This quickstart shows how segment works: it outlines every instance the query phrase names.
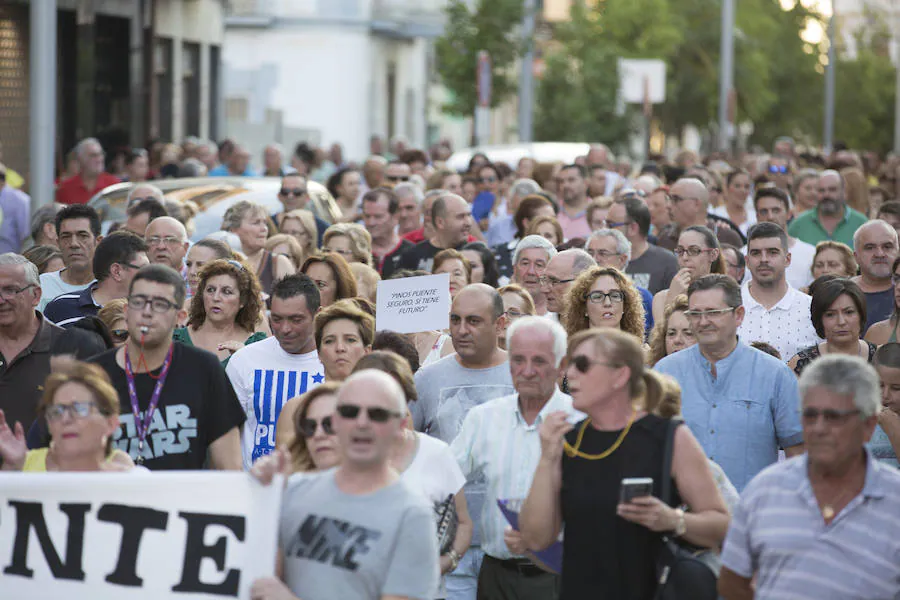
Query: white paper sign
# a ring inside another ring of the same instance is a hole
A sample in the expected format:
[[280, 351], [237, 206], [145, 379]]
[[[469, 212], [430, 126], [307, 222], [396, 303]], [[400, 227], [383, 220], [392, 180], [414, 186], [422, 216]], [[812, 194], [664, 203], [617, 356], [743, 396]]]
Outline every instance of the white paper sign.
[[445, 329], [449, 327], [450, 296], [449, 287], [449, 273], [379, 281], [377, 289], [377, 300], [376, 327], [378, 331], [389, 330], [401, 333], [412, 333]]
[[250, 599], [249, 588], [257, 578], [274, 575], [282, 484], [279, 477], [269, 486], [262, 486], [244, 472], [158, 472], [149, 474], [109, 473], [30, 473], [0, 474], [0, 598], [14, 600], [157, 600], [162, 599], [207, 600], [229, 598]]

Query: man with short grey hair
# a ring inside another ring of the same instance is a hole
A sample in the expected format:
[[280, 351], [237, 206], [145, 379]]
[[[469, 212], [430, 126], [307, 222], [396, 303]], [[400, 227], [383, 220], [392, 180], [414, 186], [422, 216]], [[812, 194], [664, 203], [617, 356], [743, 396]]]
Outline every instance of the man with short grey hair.
[[557, 382], [562, 374], [561, 362], [566, 353], [566, 332], [559, 323], [534, 316], [517, 319], [507, 330], [507, 350], [509, 357], [509, 369], [515, 392], [486, 402], [470, 409], [450, 447], [468, 481], [484, 481], [486, 487], [483, 507], [480, 513], [471, 513], [481, 532], [481, 547], [484, 557], [478, 580], [478, 598], [507, 598], [551, 600], [558, 597], [558, 575], [542, 571], [526, 556], [529, 551], [520, 533], [509, 527], [498, 506], [498, 501], [523, 500], [528, 494], [532, 477], [541, 455], [540, 427], [546, 417], [559, 411], [567, 413], [572, 424], [584, 418], [572, 406], [572, 399], [558, 389]]
[[[613, 267], [626, 274], [631, 257], [632, 247], [631, 243], [623, 233], [616, 229], [603, 228], [592, 232], [585, 243], [585, 250], [596, 262], [599, 267]], [[647, 289], [635, 283], [636, 288], [641, 296], [645, 314], [645, 332], [649, 333], [655, 323], [652, 312], [653, 296]]]
[[[425, 195], [417, 185], [404, 181], [393, 188], [393, 192], [396, 196], [398, 203], [397, 218], [398, 222], [397, 233], [402, 237], [422, 228], [422, 206]], [[424, 239], [433, 235], [430, 222], [426, 219], [422, 234]], [[414, 243], [419, 242], [408, 240]]]
[[35, 246], [43, 245], [58, 246], [58, 236], [55, 225], [56, 215], [62, 208], [62, 205], [55, 202], [38, 208], [33, 214], [30, 222], [31, 236]]
[[37, 416], [37, 408], [42, 395], [44, 382], [50, 372], [50, 357], [52, 344], [63, 334], [63, 329], [52, 323], [36, 310], [41, 296], [41, 289], [37, 267], [22, 256], [14, 253], [0, 254], [0, 409], [6, 418], [0, 417], [0, 431], [8, 424], [16, 432], [27, 430]]
[[63, 204], [85, 204], [96, 194], [107, 187], [121, 182], [118, 178], [105, 172], [105, 155], [102, 147], [96, 138], [87, 138], [80, 141], [74, 149], [79, 166], [79, 173], [59, 183], [56, 190], [56, 202]]
[[163, 192], [160, 188], [151, 183], [146, 182], [142, 182], [135, 185], [128, 193], [126, 201], [126, 209], [131, 207], [146, 199], [155, 199], [163, 205], [165, 201]]
[[172, 217], [165, 216], [153, 220], [147, 227], [144, 238], [147, 245], [148, 256], [151, 263], [165, 264], [178, 272], [182, 271], [184, 258], [190, 245], [184, 225]]
[[507, 214], [493, 222], [485, 234], [486, 243], [491, 247], [508, 243], [515, 238], [517, 231], [514, 221], [514, 217], [522, 200], [527, 196], [541, 191], [540, 185], [532, 179], [516, 179], [509, 190], [509, 197], [506, 209]]
[[549, 262], [557, 253], [555, 248], [545, 237], [538, 235], [528, 235], [517, 244], [513, 257], [513, 276], [512, 281], [526, 289], [533, 298], [537, 315], [542, 316], [548, 315], [547, 295], [543, 291], [540, 279], [543, 275]]
[[577, 248], [571, 248], [556, 254], [548, 263], [543, 275], [539, 277], [542, 292], [546, 295], [548, 311], [558, 316], [563, 314], [566, 304], [566, 298], [573, 283], [582, 272], [598, 263], [585, 251]]
[[873, 434], [881, 407], [878, 374], [864, 359], [854, 356], [830, 354], [813, 361], [801, 374], [799, 385], [805, 454], [765, 469], [745, 488], [733, 516], [721, 556], [723, 565], [718, 586], [719, 594], [727, 600], [756, 597], [807, 600], [826, 598], [896, 598], [900, 589], [900, 562], [889, 557], [900, 557], [900, 523], [895, 505], [900, 494], [900, 472], [874, 459], [865, 445]]

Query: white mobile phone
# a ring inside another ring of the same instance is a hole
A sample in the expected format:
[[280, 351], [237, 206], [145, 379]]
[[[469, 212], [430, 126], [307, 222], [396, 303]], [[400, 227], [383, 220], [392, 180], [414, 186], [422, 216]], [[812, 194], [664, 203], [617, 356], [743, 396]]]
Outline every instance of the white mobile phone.
[[633, 498], [648, 496], [652, 495], [653, 485], [653, 479], [648, 477], [646, 478], [626, 478], [622, 480], [620, 491], [620, 503], [624, 504], [630, 502]]

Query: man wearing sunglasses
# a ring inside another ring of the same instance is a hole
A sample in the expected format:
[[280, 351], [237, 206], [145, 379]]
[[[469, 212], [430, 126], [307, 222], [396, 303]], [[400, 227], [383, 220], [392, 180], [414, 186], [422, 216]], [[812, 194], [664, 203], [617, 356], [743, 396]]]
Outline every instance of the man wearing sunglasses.
[[123, 347], [110, 350], [91, 359], [105, 370], [118, 394], [121, 406], [121, 424], [113, 436], [114, 445], [151, 470], [181, 470], [202, 469], [207, 462], [215, 469], [241, 470], [240, 428], [246, 417], [217, 358], [209, 352], [171, 341], [177, 322], [186, 317], [183, 307], [186, 292], [184, 280], [178, 272], [163, 264], [152, 264], [139, 269], [132, 279], [124, 312], [129, 336]]
[[816, 360], [803, 371], [799, 384], [802, 400], [793, 409], [801, 415], [807, 454], [775, 465], [757, 476], [743, 491], [724, 544], [718, 593], [727, 600], [756, 597], [808, 599], [831, 598], [896, 598], [900, 587], [900, 561], [888, 558], [900, 556], [900, 521], [897, 517], [897, 499], [900, 495], [900, 471], [875, 459], [865, 444], [872, 436], [882, 407], [877, 373], [865, 360], [855, 356], [828, 354]]
[[669, 355], [656, 364], [656, 370], [675, 378], [681, 386], [683, 417], [709, 458], [719, 464], [740, 492], [758, 472], [777, 461], [779, 446], [790, 456], [803, 453], [803, 438], [797, 407], [799, 403], [796, 377], [784, 362], [747, 345], [751, 340], [738, 339], [737, 331], [744, 319], [741, 288], [729, 275], [711, 274], [694, 281], [688, 289], [689, 310], [685, 312], [698, 344]]
[[[468, 412], [474, 407], [515, 392], [505, 351], [498, 347], [498, 337], [506, 321], [503, 303], [497, 290], [485, 284], [472, 284], [462, 289], [452, 301], [450, 319], [450, 334], [456, 352], [420, 369], [414, 377], [419, 399], [410, 405], [414, 427], [449, 444], [455, 439]], [[446, 577], [448, 600], [474, 600], [482, 555], [480, 522], [476, 519], [470, 548], [456, 569]], [[481, 515], [484, 501], [485, 487], [482, 481], [464, 486], [470, 514]]]
[[410, 166], [407, 163], [397, 160], [389, 162], [385, 170], [384, 181], [384, 187], [392, 188], [401, 183], [408, 182], [412, 173]]
[[791, 165], [788, 158], [781, 156], [772, 156], [767, 160], [766, 173], [770, 180], [774, 183], [776, 187], [786, 192], [790, 192], [790, 185], [793, 177]]
[[116, 231], [105, 238], [98, 244], [93, 259], [93, 271], [98, 280], [81, 291], [59, 296], [48, 304], [44, 311], [45, 316], [59, 326], [68, 327], [84, 317], [95, 315], [104, 305], [113, 300], [127, 297], [129, 287], [134, 276], [140, 268], [148, 264], [147, 246], [141, 238], [127, 231]]
[[[433, 509], [423, 496], [403, 483], [390, 464], [391, 450], [405, 423], [406, 399], [398, 383], [386, 373], [369, 369], [354, 374], [341, 385], [332, 425], [342, 451], [342, 461], [337, 468], [289, 480], [284, 492], [279, 529], [280, 539], [281, 579], [270, 577], [255, 581], [251, 589], [252, 600], [292, 599], [323, 600], [362, 598], [381, 599], [434, 599], [438, 591], [439, 568]], [[255, 468], [253, 473], [264, 482], [270, 481], [275, 461], [268, 461]], [[285, 456], [280, 451], [277, 455], [286, 466]]]
[[[283, 211], [272, 215], [273, 221], [280, 226], [282, 215], [296, 209], [308, 210], [309, 197], [307, 187], [307, 177], [299, 173], [294, 172], [283, 176], [278, 194], [278, 199], [283, 206]], [[331, 225], [313, 213], [317, 229], [317, 247], [321, 246], [324, 232]]]

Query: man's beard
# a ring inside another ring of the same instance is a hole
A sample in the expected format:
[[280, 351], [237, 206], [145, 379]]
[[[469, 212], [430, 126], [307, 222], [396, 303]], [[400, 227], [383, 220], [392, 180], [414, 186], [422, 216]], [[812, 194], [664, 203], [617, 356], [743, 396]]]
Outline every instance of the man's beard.
[[823, 214], [831, 216], [838, 214], [840, 211], [841, 203], [837, 199], [826, 197], [820, 201], [819, 206]]

